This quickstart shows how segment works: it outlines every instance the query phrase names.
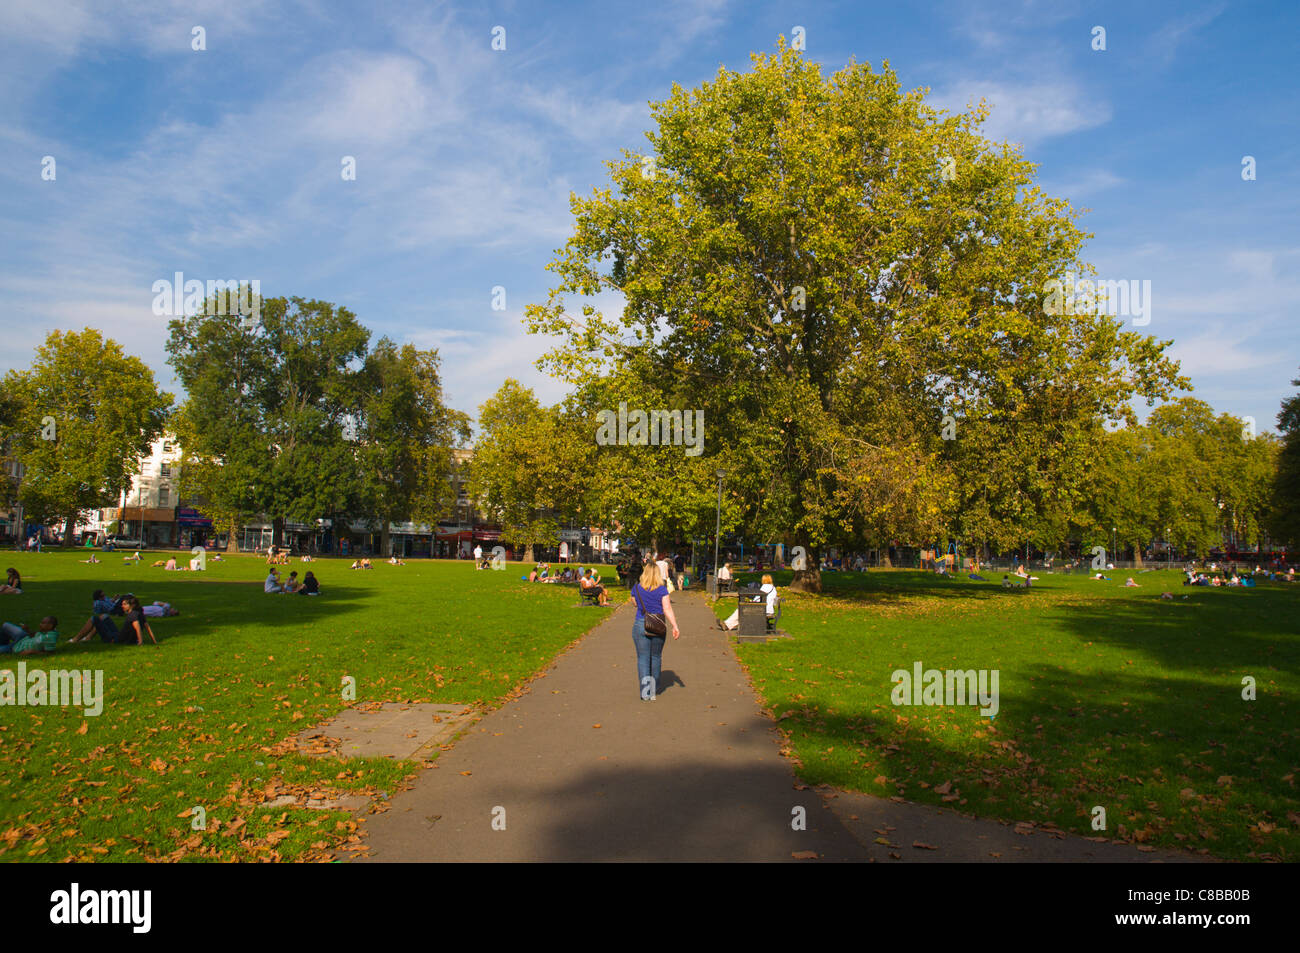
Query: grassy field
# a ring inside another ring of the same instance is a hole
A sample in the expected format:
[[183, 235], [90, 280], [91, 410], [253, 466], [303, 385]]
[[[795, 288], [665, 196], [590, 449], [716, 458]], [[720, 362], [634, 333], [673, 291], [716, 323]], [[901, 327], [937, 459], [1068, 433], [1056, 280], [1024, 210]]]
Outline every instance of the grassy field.
[[[314, 758], [295, 752], [289, 738], [343, 709], [342, 677], [355, 678], [357, 705], [378, 701], [423, 701], [496, 706], [612, 610], [576, 607], [576, 588], [522, 584], [517, 564], [504, 572], [474, 571], [469, 561], [413, 561], [401, 568], [377, 562], [373, 571], [350, 571], [347, 559], [280, 568], [315, 571], [324, 594], [315, 598], [263, 594], [264, 562], [252, 557], [230, 557], [202, 573], [170, 572], [143, 563], [125, 566], [120, 555], [101, 553], [101, 565], [83, 565], [84, 554], [49, 550], [41, 554], [0, 554], [0, 569], [14, 565], [25, 579], [23, 595], [0, 595], [0, 621], [22, 622], [35, 629], [41, 615], [56, 615], [62, 637], [55, 655], [18, 657], [0, 654], [0, 669], [103, 669], [103, 713], [87, 717], [80, 708], [0, 706], [0, 860], [206, 860], [325, 859], [357, 838], [348, 813], [262, 807], [279, 794], [390, 793], [415, 764], [379, 759]], [[151, 621], [159, 646], [66, 645], [91, 613], [91, 592], [96, 588], [174, 603], [182, 615]], [[194, 832], [186, 812], [198, 805], [206, 810], [207, 831]]]
[[[1141, 588], [1122, 588], [1127, 572], [1107, 573], [1117, 581], [1092, 581], [1081, 575], [1044, 574], [1030, 591], [1002, 589], [1000, 572], [984, 583], [903, 570], [826, 575], [821, 596], [786, 595], [781, 625], [794, 639], [737, 647], [742, 661], [782, 726], [807, 782], [947, 806], [961, 811], [1149, 846], [1193, 850], [1236, 860], [1299, 860], [1300, 809], [1295, 783], [1300, 764], [1300, 584], [1227, 589], [1185, 588], [1178, 572], [1156, 571], [1134, 576]], [[1000, 700], [996, 717], [982, 717], [975, 706], [894, 705], [894, 670], [911, 671], [918, 660], [925, 669], [998, 669]], [[1092, 829], [1095, 806], [1106, 809], [1106, 830]], [[1257, 699], [1243, 700], [1245, 676], [1255, 679]], [[731, 612], [735, 602], [722, 599], [715, 608], [720, 616]], [[777, 573], [776, 584], [783, 590], [791, 575]]]

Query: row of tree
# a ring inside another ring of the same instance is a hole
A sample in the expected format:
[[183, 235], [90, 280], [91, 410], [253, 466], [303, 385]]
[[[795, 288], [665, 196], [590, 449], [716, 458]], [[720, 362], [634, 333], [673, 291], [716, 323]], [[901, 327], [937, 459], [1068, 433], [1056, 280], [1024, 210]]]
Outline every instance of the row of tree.
[[[1296, 542], [1300, 405], [1289, 401], [1279, 419], [1284, 438], [1242, 439], [1242, 422], [1188, 398], [1162, 406], [1140, 427], [1131, 406], [1139, 400], [1158, 405], [1190, 385], [1161, 342], [1094, 308], [1055, 308], [1046, 297], [1062, 275], [1089, 275], [1075, 209], [1034, 186], [1035, 167], [1014, 147], [981, 137], [985, 108], [950, 115], [927, 106], [924, 90], [903, 91], [893, 70], [855, 63], [829, 77], [782, 43], [744, 74], [721, 69], [716, 79], [653, 104], [649, 150], [609, 163], [610, 185], [571, 199], [575, 231], [551, 264], [558, 284], [524, 319], [530, 330], [558, 339], [538, 366], [571, 385], [568, 398], [550, 408], [512, 379], [482, 408], [469, 478], [474, 497], [514, 543], [553, 543], [565, 518], [608, 527], [648, 544], [712, 535], [720, 482], [723, 531], [822, 550], [952, 540], [997, 549], [1105, 544], [1111, 533], [1139, 549], [1157, 538], [1202, 551], [1226, 538]], [[265, 513], [277, 523], [356, 515], [432, 522], [451, 502], [452, 449], [468, 438], [468, 418], [442, 404], [437, 355], [370, 338], [347, 308], [295, 298], [262, 302], [260, 324], [217, 312], [173, 320], [167, 351], [188, 396], [171, 421], [186, 451], [181, 486], [226, 527]], [[76, 372], [12, 374], [22, 421], [17, 452], [35, 465], [33, 511], [70, 513], [114, 494], [171, 403], [137, 367], [102, 343], [97, 357], [67, 362]], [[623, 445], [595, 439], [603, 420], [625, 405], [632, 413], [665, 409], [704, 423], [702, 454], [669, 432], [622, 432]], [[34, 425], [62, 399], [90, 429], [75, 436], [78, 458], [36, 442]], [[597, 309], [597, 296], [613, 293], [622, 303], [613, 315]], [[796, 576], [795, 588], [821, 587], [814, 567]], [[125, 398], [100, 420], [89, 403]], [[104, 374], [118, 364], [132, 381]]]
[[66, 522], [65, 541], [84, 512], [113, 504], [128, 487], [154, 442], [166, 432], [174, 434], [183, 451], [178, 480], [178, 496], [198, 502], [236, 548], [239, 528], [251, 519], [270, 516], [280, 543], [285, 522], [368, 517], [382, 532], [387, 551], [389, 521], [435, 521], [454, 503], [455, 450], [470, 440], [469, 417], [443, 404], [438, 354], [384, 339], [369, 348], [370, 334], [349, 310], [325, 302], [283, 298], [261, 300], [258, 323], [224, 313], [215, 299], [204, 312], [171, 321], [168, 358], [188, 396], [179, 407], [158, 387], [150, 368], [96, 331], [56, 332], [39, 348], [31, 368], [8, 374], [0, 401], [0, 435], [8, 454], [26, 471], [17, 493], [29, 522]]

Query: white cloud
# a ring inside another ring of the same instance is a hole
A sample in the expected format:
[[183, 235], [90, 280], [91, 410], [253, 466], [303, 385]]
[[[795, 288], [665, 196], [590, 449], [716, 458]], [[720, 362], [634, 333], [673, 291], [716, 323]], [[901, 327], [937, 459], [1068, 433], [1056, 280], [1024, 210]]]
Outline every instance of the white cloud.
[[1040, 185], [1048, 195], [1070, 199], [1077, 204], [1076, 199], [1124, 184], [1125, 180], [1106, 170], [1090, 170], [1078, 179], [1058, 184], [1048, 182]]
[[1200, 10], [1169, 22], [1156, 32], [1150, 42], [1150, 48], [1152, 55], [1166, 65], [1172, 62], [1176, 55], [1178, 48], [1191, 34], [1212, 22], [1226, 9], [1226, 4], [1221, 2], [1204, 7]]
[[952, 113], [963, 112], [982, 99], [987, 100], [991, 111], [982, 129], [983, 135], [995, 141], [1019, 142], [1027, 146], [1046, 139], [1097, 127], [1111, 120], [1112, 111], [1109, 104], [1068, 81], [1015, 83], [995, 80], [962, 80], [932, 95], [931, 103]]

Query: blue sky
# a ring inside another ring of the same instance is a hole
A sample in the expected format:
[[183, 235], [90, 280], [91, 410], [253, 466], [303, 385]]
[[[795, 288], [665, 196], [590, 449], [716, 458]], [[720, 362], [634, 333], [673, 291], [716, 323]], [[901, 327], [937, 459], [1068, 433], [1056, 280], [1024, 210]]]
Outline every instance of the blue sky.
[[[877, 66], [887, 58], [908, 88], [929, 87], [934, 105], [956, 110], [983, 96], [994, 107], [985, 135], [1022, 143], [1045, 190], [1090, 210], [1081, 223], [1094, 236], [1085, 253], [1103, 278], [1150, 279], [1154, 305], [1146, 333], [1170, 340], [1199, 398], [1269, 429], [1300, 368], [1300, 139], [1296, 132], [1300, 106], [1300, 7], [1293, 2], [1076, 3], [1066, 0], [983, 3], [743, 3], [720, 0], [566, 3], [131, 2], [5, 0], [0, 6], [0, 335], [0, 370], [25, 366], [49, 330], [94, 325], [138, 354], [175, 390], [165, 356], [166, 318], [153, 315], [151, 284], [178, 271], [197, 278], [258, 278], [264, 294], [313, 296], [347, 306], [376, 334], [441, 349], [449, 401], [470, 413], [510, 375], [551, 401], [565, 390], [532, 367], [547, 342], [524, 332], [519, 317], [550, 287], [545, 266], [570, 233], [569, 193], [605, 184], [604, 160], [644, 147], [650, 101], [713, 78], [719, 67], [748, 70], [750, 51], [772, 51], [778, 36], [804, 26], [808, 54], [830, 72], [855, 59]], [[339, 176], [344, 155], [357, 159], [356, 181]], [[491, 310], [492, 287], [506, 288], [506, 311]], [[1245, 155], [1256, 157], [1257, 179], [1241, 179]], [[40, 177], [45, 155], [56, 157], [56, 180]], [[1094, 26], [1106, 28], [1106, 51], [1092, 50]], [[506, 50], [491, 50], [494, 26], [505, 27]], [[204, 27], [206, 50], [191, 49], [194, 26]]]

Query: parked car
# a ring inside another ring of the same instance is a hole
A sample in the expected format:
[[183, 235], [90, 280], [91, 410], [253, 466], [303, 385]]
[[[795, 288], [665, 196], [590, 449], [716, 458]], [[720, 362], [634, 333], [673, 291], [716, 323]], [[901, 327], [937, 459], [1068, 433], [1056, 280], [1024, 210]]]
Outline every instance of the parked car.
[[111, 542], [115, 549], [137, 549], [144, 547], [143, 541], [139, 538], [127, 535], [116, 535], [108, 538], [108, 542]]

